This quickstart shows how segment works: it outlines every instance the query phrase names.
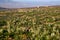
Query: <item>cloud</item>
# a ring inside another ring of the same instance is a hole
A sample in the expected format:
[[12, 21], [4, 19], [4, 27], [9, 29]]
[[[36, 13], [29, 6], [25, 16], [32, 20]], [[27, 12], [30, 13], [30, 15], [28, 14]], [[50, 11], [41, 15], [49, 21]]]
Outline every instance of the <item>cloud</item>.
[[58, 0], [0, 0], [0, 7], [12, 8], [16, 8], [27, 7], [37, 6], [46, 5], [53, 5], [51, 4], [56, 5], [60, 4], [60, 1]]
[[56, 0], [12, 0], [15, 1], [58, 1]]

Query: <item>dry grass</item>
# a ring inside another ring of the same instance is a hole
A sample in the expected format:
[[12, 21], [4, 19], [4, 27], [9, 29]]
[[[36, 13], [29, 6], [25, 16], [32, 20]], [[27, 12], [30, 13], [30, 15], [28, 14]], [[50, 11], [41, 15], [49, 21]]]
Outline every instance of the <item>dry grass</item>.
[[[27, 9], [27, 11], [20, 12], [20, 9], [18, 12], [17, 9], [14, 13], [14, 11], [8, 12], [7, 11], [5, 12], [1, 11], [0, 13], [2, 13], [6, 15], [7, 16], [3, 16], [3, 14], [0, 18], [2, 21], [1, 22], [0, 25], [1, 23], [6, 25], [0, 26], [0, 40], [60, 40], [60, 6], [59, 8], [57, 7], [42, 7], [40, 8], [33, 8]], [[6, 21], [6, 23], [2, 22], [3, 21]], [[22, 8], [21, 10], [23, 10]], [[7, 22], [7, 26], [6, 24]], [[25, 10], [26, 10], [26, 9], [25, 8]], [[29, 12], [29, 10], [30, 10], [30, 11]]]

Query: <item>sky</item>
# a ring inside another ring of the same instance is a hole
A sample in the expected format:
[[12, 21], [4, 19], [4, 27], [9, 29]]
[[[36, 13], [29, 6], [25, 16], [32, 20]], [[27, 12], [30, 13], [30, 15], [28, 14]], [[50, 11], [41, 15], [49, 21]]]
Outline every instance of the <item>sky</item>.
[[47, 6], [50, 5], [48, 6], [53, 5], [60, 5], [60, 0], [0, 0], [0, 7], [11, 8], [19, 8], [30, 7], [43, 6]]

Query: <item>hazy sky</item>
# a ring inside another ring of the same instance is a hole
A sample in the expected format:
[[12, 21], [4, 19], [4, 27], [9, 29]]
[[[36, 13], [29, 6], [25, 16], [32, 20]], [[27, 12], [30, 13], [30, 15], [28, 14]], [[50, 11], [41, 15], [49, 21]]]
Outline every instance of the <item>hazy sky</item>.
[[0, 0], [0, 7], [12, 8], [16, 8], [29, 7], [39, 6], [52, 5], [60, 5], [60, 0]]

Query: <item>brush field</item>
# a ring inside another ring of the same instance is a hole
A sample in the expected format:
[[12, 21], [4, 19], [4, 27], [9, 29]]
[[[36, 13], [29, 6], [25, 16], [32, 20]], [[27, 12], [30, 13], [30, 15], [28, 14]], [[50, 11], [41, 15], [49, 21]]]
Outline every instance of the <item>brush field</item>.
[[19, 9], [18, 9], [12, 10], [14, 9], [10, 10], [0, 10], [0, 40], [60, 40], [60, 7], [56, 7], [52, 6], [54, 7], [47, 7], [33, 8]]

